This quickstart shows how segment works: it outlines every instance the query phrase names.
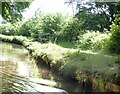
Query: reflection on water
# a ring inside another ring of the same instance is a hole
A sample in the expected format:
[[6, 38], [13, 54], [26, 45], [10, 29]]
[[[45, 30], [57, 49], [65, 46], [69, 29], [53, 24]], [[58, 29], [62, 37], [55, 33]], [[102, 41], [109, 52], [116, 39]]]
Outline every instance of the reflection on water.
[[[77, 86], [75, 83], [69, 82], [67, 80], [67, 82], [62, 79], [58, 77], [48, 69], [34, 62], [36, 61], [29, 59], [28, 52], [21, 46], [14, 44], [7, 43], [1, 42], [0, 43], [0, 77], [2, 80], [0, 84], [2, 84], [2, 92], [64, 92], [66, 91], [63, 90], [71, 91], [79, 91], [79, 88], [74, 87]], [[56, 89], [58, 88], [62, 88], [62, 89]], [[55, 87], [57, 88], [52, 88]]]
[[61, 88], [69, 92], [81, 92], [80, 86], [79, 85], [76, 81], [70, 80], [66, 80], [62, 78], [62, 76], [56, 73], [55, 74], [53, 70], [52, 72], [49, 68], [46, 68], [46, 66], [37, 64], [37, 65], [39, 69], [40, 70], [38, 70], [41, 75], [42, 78], [51, 80], [57, 82], [57, 87]]
[[28, 57], [28, 53], [27, 50], [26, 50], [21, 46], [13, 44], [5, 43], [0, 43], [0, 49], [1, 47], [0, 54], [0, 66], [2, 66], [2, 71], [4, 71], [16, 74], [20, 76], [26, 76], [35, 77], [39, 77], [40, 75], [38, 72], [38, 70], [34, 62], [30, 61]]
[[31, 85], [30, 83], [29, 85], [29, 80], [26, 78], [33, 77], [40, 77], [40, 73], [39, 75], [38, 70], [35, 64], [35, 63], [30, 61], [27, 55], [27, 50], [26, 50], [21, 46], [13, 44], [5, 43], [0, 43], [0, 49], [1, 47], [0, 52], [0, 72], [2, 79], [2, 92], [17, 92], [32, 91], [37, 91], [34, 89], [32, 90]]

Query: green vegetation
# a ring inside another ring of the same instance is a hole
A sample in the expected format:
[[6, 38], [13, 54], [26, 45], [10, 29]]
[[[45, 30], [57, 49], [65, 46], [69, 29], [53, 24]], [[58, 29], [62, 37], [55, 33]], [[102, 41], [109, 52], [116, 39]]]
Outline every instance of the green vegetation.
[[[104, 79], [104, 83], [110, 82], [118, 84], [117, 82], [118, 82], [120, 76], [118, 71], [119, 69], [119, 63], [115, 63], [118, 61], [119, 62], [117, 57], [115, 56], [111, 56], [100, 54], [89, 52], [80, 51], [77, 49], [65, 48], [52, 43], [46, 43], [42, 44], [37, 42], [33, 42], [27, 41], [29, 40], [24, 37], [16, 36], [10, 36], [0, 35], [0, 39], [1, 39], [5, 41], [16, 43], [17, 43], [19, 39], [19, 41], [21, 44], [27, 48], [32, 56], [33, 57], [37, 60], [41, 60], [41, 63], [46, 65], [52, 69], [59, 72], [57, 73], [61, 75], [65, 78], [68, 79], [74, 79], [80, 82], [87, 80], [89, 77], [100, 78]], [[16, 38], [17, 42], [15, 40]], [[22, 37], [22, 41], [21, 39]]]
[[84, 50], [100, 51], [105, 49], [107, 43], [110, 38], [111, 34], [111, 33], [106, 34], [108, 33], [101, 33], [98, 31], [94, 32], [96, 31], [89, 32], [91, 31], [89, 31], [87, 32], [81, 36], [79, 42], [80, 40], [79, 48], [83, 49]]
[[5, 2], [5, 0], [2, 0], [0, 3], [0, 13], [3, 18], [7, 21], [11, 23], [16, 23], [16, 21], [18, 21], [22, 20], [22, 13], [26, 7], [27, 8], [30, 4], [31, 3], [27, 1], [25, 2], [16, 2], [16, 0], [14, 2], [11, 0], [8, 1], [10, 2]]
[[120, 34], [120, 17], [119, 19], [120, 14], [117, 14], [114, 22], [111, 26], [110, 32], [112, 33], [112, 37], [111, 35], [109, 42], [108, 43], [108, 49], [110, 53], [113, 53], [120, 54], [120, 36], [119, 38]]
[[17, 33], [19, 25], [18, 24], [14, 25], [16, 24], [12, 25], [14, 24], [0, 24], [0, 33], [6, 35], [18, 35], [15, 33]]
[[[52, 69], [59, 72], [58, 73], [63, 77], [67, 79], [74, 79], [78, 81], [80, 83], [87, 81], [92, 77], [96, 79], [97, 79], [97, 85], [99, 89], [103, 90], [103, 89], [108, 82], [114, 83], [115, 84], [120, 85], [119, 80], [120, 76], [119, 72], [120, 64], [120, 29], [120, 12], [119, 10], [120, 6], [120, 2], [110, 3], [85, 3], [85, 5], [80, 4], [75, 0], [73, 1], [78, 3], [77, 4], [78, 12], [71, 19], [66, 16], [58, 13], [54, 14], [44, 14], [40, 11], [37, 11], [35, 15], [32, 18], [25, 21], [12, 24], [0, 25], [0, 32], [1, 32], [0, 36], [0, 40], [14, 43], [21, 44], [27, 48], [32, 56], [33, 57], [39, 62], [40, 61], [44, 61], [40, 63], [42, 63], [47, 65]], [[72, 0], [71, 0], [67, 3], [72, 3]], [[6, 17], [11, 14], [6, 14], [8, 15], [4, 17]], [[88, 6], [90, 7], [86, 7], [86, 5]], [[13, 19], [12, 17], [10, 20]]]
[[19, 36], [8, 36], [0, 34], [0, 40], [2, 41], [14, 43], [22, 45], [24, 41], [31, 41], [26, 38], [27, 37]]
[[78, 44], [76, 43], [71, 42], [63, 40], [60, 40], [56, 42], [56, 44], [65, 48], [75, 48], [73, 49], [77, 48]]

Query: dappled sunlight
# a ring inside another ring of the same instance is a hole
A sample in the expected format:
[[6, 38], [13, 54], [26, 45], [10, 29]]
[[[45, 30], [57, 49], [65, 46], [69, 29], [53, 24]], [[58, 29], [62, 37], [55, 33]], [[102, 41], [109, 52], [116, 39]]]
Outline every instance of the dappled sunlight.
[[30, 75], [30, 71], [28, 70], [30, 70], [29, 66], [26, 66], [25, 63], [26, 62], [18, 61], [17, 65], [18, 64], [17, 72], [18, 70], [18, 75], [25, 76], [29, 76]]
[[90, 93], [97, 92], [120, 92], [120, 36], [120, 18], [120, 4], [119, 0], [109, 0], [106, 2], [103, 0], [98, 1], [94, 0], [91, 3], [91, 0], [42, 0], [27, 0], [27, 2], [22, 1], [11, 0], [9, 2], [2, 0], [1, 4], [0, 23], [0, 72], [2, 80], [2, 92], [19, 92], [20, 94], [23, 92], [38, 92], [36, 93], [51, 92], [60, 93], [75, 92], [83, 93], [90, 92]]

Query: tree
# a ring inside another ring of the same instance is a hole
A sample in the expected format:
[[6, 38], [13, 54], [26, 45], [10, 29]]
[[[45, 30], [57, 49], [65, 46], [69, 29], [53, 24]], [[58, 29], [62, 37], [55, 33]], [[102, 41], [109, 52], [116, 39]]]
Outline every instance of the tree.
[[111, 36], [109, 41], [108, 48], [111, 53], [119, 54], [120, 56], [120, 17], [119, 19], [120, 15], [120, 14], [116, 14], [115, 17], [115, 19], [112, 25], [111, 24], [111, 29], [110, 30], [112, 35]]
[[40, 19], [42, 20], [41, 31], [44, 33], [49, 33], [51, 36], [50, 35], [51, 39], [58, 38], [60, 34], [60, 32], [62, 28], [63, 27], [65, 22], [64, 17], [62, 14], [56, 13], [54, 14], [48, 14], [42, 17], [44, 18]]
[[30, 2], [14, 2], [16, 1], [12, 2], [12, 0], [9, 2], [0, 2], [0, 6], [1, 12], [0, 13], [3, 18], [4, 19], [9, 22], [11, 23], [15, 23], [16, 21], [20, 21], [22, 18], [22, 13], [26, 7], [27, 8], [30, 4]]
[[97, 8], [101, 8], [105, 15], [107, 14], [104, 10], [104, 8], [107, 8], [106, 12], [107, 11], [108, 12], [110, 21], [111, 21], [111, 25], [114, 20], [115, 20], [115, 16], [114, 15], [118, 14], [118, 12], [120, 9], [120, 1], [118, 2], [105, 2], [97, 3], [99, 2], [95, 3]]
[[98, 30], [103, 31], [104, 27], [105, 28], [109, 30], [110, 30], [110, 28], [109, 26], [111, 25], [115, 18], [114, 17], [115, 13], [116, 15], [117, 13], [120, 9], [120, 2], [93, 2], [95, 3], [89, 2], [81, 2], [84, 0], [67, 0], [66, 2], [70, 4], [74, 2], [76, 2], [77, 10], [77, 12], [75, 16], [79, 19], [81, 20], [81, 17], [83, 22], [84, 20], [83, 28], [85, 25], [86, 29], [92, 30], [96, 30], [94, 29]]
[[72, 18], [70, 21], [65, 24], [62, 30], [62, 34], [63, 38], [69, 41], [77, 41], [79, 39], [78, 36], [83, 34], [83, 32], [81, 32], [81, 24], [83, 23], [79, 22], [80, 21], [76, 18]]

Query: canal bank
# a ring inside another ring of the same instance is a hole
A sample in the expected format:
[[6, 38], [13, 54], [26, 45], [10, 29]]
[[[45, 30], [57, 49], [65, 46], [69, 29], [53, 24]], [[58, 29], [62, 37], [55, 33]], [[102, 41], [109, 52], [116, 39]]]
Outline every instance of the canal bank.
[[60, 87], [58, 86], [60, 82], [62, 84], [60, 81], [58, 84], [58, 81], [51, 79], [49, 79], [54, 77], [58, 78], [56, 76], [51, 74], [48, 79], [42, 76], [43, 75], [47, 75], [47, 74], [43, 72], [50, 72], [44, 69], [46, 68], [42, 67], [38, 67], [38, 66], [35, 61], [30, 59], [28, 53], [28, 51], [22, 46], [16, 44], [3, 42], [0, 42], [0, 49], [1, 47], [0, 54], [0, 74], [2, 79], [1, 80], [2, 84], [1, 82], [0, 86], [2, 86], [0, 91], [4, 94], [4, 93], [6, 94], [7, 92], [9, 93], [16, 92], [20, 94], [24, 94], [21, 92], [37, 92], [37, 94], [39, 94], [39, 92], [44, 92], [46, 94], [45, 92], [60, 92], [60, 94], [62, 94], [64, 92], [66, 94], [67, 92]]
[[[52, 43], [42, 44], [38, 42], [30, 42], [27, 38], [20, 36], [22, 37], [16, 36], [8, 36], [0, 35], [0, 39], [3, 41], [11, 42], [13, 43], [22, 44], [29, 52], [31, 56], [35, 58], [38, 62], [41, 61], [40, 63], [47, 65], [49, 68], [55, 70], [53, 71], [57, 71], [56, 73], [60, 74], [63, 78], [68, 79], [72, 79], [77, 80], [79, 84], [82, 84], [81, 88], [83, 88], [83, 90], [94, 91], [100, 91], [104, 92], [107, 88], [108, 90], [106, 91], [112, 91], [117, 92], [119, 91], [119, 87], [118, 90], [116, 87], [113, 91], [110, 87], [114, 84], [117, 87], [119, 79], [118, 70], [118, 65], [114, 62], [116, 62], [116, 57], [105, 56], [101, 54], [95, 55], [97, 54], [91, 53], [81, 53], [76, 49], [72, 49], [64, 48]], [[118, 75], [117, 77], [113, 75]], [[110, 83], [112, 84], [109, 84]]]

